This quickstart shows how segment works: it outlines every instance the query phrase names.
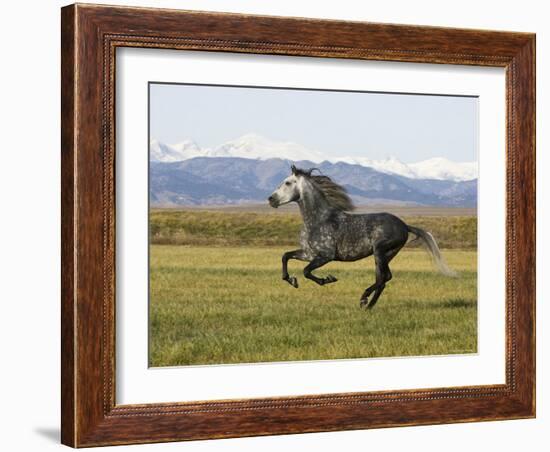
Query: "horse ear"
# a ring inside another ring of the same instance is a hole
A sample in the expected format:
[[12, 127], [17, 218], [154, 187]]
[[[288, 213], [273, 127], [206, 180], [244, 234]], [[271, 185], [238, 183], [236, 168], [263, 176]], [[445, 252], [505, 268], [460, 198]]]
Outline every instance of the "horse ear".
[[291, 170], [293, 175], [296, 175], [297, 169], [295, 165], [293, 163], [291, 166]]

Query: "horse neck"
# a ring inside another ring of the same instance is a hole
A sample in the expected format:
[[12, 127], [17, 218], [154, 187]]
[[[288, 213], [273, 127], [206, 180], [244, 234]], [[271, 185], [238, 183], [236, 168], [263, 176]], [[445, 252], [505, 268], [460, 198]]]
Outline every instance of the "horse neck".
[[332, 211], [333, 210], [326, 200], [321, 192], [310, 182], [304, 179], [298, 203], [304, 223], [307, 226], [314, 223], [318, 223], [326, 220]]

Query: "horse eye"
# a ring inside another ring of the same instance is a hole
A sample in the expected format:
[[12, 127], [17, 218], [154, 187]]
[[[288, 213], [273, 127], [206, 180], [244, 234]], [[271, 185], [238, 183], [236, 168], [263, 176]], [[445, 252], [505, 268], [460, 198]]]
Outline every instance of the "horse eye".
[[285, 184], [286, 186], [290, 186], [291, 184], [290, 180], [289, 182], [288, 180]]

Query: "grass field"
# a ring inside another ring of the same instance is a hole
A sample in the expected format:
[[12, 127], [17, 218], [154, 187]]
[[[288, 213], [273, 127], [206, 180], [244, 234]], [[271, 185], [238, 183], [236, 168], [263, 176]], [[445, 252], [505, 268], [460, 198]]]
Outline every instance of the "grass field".
[[[400, 356], [469, 353], [477, 351], [477, 277], [475, 241], [475, 217], [418, 217], [414, 224], [421, 226], [427, 222], [440, 242], [449, 243], [443, 253], [449, 265], [460, 273], [459, 278], [449, 278], [436, 273], [428, 256], [422, 249], [404, 249], [392, 262], [393, 279], [372, 312], [359, 309], [359, 298], [364, 289], [374, 281], [372, 258], [353, 263], [331, 263], [316, 272], [320, 275], [333, 274], [340, 280], [336, 283], [321, 287], [302, 277], [303, 262], [290, 261], [290, 273], [299, 277], [300, 289], [295, 289], [280, 279], [280, 259], [287, 246], [267, 246], [270, 235], [279, 233], [287, 239], [288, 232], [296, 226], [292, 212], [286, 220], [265, 220], [265, 215], [236, 219], [217, 212], [201, 217], [205, 212], [174, 212], [172, 217], [164, 211], [152, 211], [151, 219], [150, 278], [150, 366], [163, 366]], [[243, 230], [234, 230], [236, 220]], [[257, 215], [249, 212], [232, 214]]]

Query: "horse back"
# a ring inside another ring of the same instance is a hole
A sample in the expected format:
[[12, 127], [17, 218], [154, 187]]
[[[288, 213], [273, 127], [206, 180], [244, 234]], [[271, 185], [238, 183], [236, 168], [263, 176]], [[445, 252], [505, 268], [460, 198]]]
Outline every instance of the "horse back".
[[336, 248], [336, 260], [347, 261], [352, 261], [364, 258], [372, 255], [377, 243], [384, 242], [396, 247], [402, 247], [406, 242], [408, 238], [408, 232], [407, 225], [400, 219], [394, 215], [387, 213], [372, 213], [370, 214], [347, 214], [341, 217], [337, 233]]

